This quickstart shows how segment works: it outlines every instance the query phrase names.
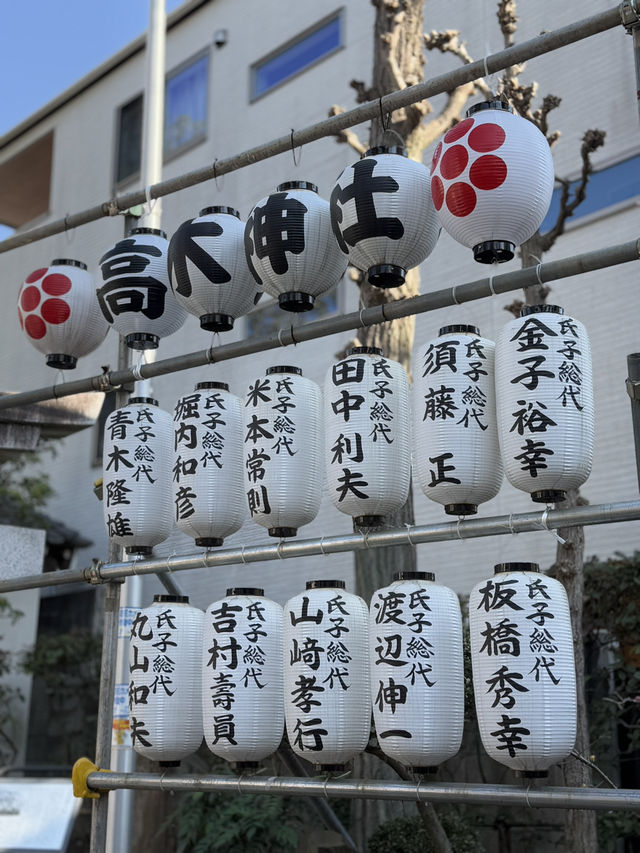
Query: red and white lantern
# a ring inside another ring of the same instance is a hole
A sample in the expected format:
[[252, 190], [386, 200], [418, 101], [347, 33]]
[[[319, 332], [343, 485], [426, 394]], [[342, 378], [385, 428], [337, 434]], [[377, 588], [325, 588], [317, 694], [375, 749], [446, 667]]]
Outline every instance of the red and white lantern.
[[288, 739], [294, 752], [322, 770], [343, 769], [343, 764], [365, 749], [370, 736], [371, 720], [371, 702], [369, 690], [368, 629], [368, 607], [361, 598], [345, 591], [344, 581], [320, 580], [306, 583], [306, 592], [289, 599], [284, 608], [285, 714]]
[[233, 588], [227, 590], [225, 598], [211, 604], [205, 615], [202, 667], [202, 700], [205, 740], [212, 753], [234, 764], [238, 770], [257, 767], [257, 762], [275, 752], [280, 745], [284, 730], [283, 611], [280, 605], [265, 598], [263, 589]]
[[173, 471], [173, 496], [176, 526], [184, 533], [194, 539], [197, 546], [206, 548], [221, 546], [225, 538], [241, 528], [247, 513], [243, 482], [242, 415], [240, 400], [230, 393], [226, 382], [209, 381], [196, 384], [194, 393], [181, 397], [176, 404], [174, 416]]
[[49, 267], [37, 269], [27, 277], [19, 292], [18, 301], [18, 317], [20, 325], [31, 344], [47, 356], [47, 365], [59, 369], [74, 369], [78, 358], [95, 350], [103, 341], [109, 329], [96, 299], [94, 279], [83, 262], [69, 259], [55, 259]]
[[331, 227], [328, 202], [318, 196], [316, 185], [306, 181], [290, 181], [279, 185], [276, 192], [260, 200], [251, 211], [246, 224], [244, 240], [246, 260], [255, 279], [267, 293], [278, 299], [280, 307], [287, 311], [302, 312], [312, 309], [316, 297], [328, 291], [340, 281], [346, 269], [347, 262], [338, 245]]
[[444, 505], [445, 512], [452, 515], [476, 514], [478, 504], [491, 499], [498, 493], [503, 476], [496, 420], [494, 369], [495, 342], [481, 337], [477, 327], [468, 325], [452, 325], [440, 329], [439, 337], [422, 346], [417, 354], [413, 388], [414, 450], [413, 465], [421, 489], [428, 498]]
[[558, 305], [524, 306], [521, 318], [512, 320], [501, 329], [496, 346], [496, 385], [498, 426], [501, 452], [507, 478], [515, 487], [531, 494], [533, 501], [543, 503], [563, 501], [567, 490], [579, 487], [586, 481], [591, 471], [594, 437], [594, 408], [591, 358], [589, 340], [583, 324], [565, 314]]
[[448, 131], [435, 149], [431, 169], [431, 188], [434, 205], [442, 225], [456, 241], [473, 249], [475, 260], [484, 263], [509, 261], [514, 255], [515, 248], [534, 234], [543, 221], [551, 202], [554, 180], [554, 168], [548, 143], [544, 136], [533, 123], [513, 113], [509, 106], [500, 101], [487, 101], [473, 106], [467, 112], [467, 117]]
[[200, 318], [200, 326], [205, 330], [221, 332], [232, 329], [235, 319], [249, 313], [262, 295], [247, 265], [244, 253], [244, 223], [240, 221], [238, 210], [224, 206], [213, 206], [201, 210], [198, 217], [183, 223], [173, 235], [169, 244], [168, 265], [172, 289], [178, 303], [190, 313]]
[[141, 350], [158, 348], [159, 339], [175, 333], [185, 322], [187, 314], [176, 301], [170, 286], [167, 263], [168, 245], [165, 232], [159, 229], [147, 228], [133, 228], [126, 239], [121, 240], [101, 257], [99, 278], [103, 283], [97, 290], [99, 305], [106, 320], [121, 335], [125, 337], [128, 346], [133, 349]]
[[368, 281], [375, 286], [386, 288], [401, 286], [404, 282], [407, 270], [418, 265], [430, 255], [436, 244], [441, 230], [432, 200], [428, 169], [422, 164], [407, 157], [405, 149], [401, 147], [377, 147], [368, 150], [360, 160], [342, 172], [331, 194], [331, 224], [340, 247], [349, 258], [349, 263], [368, 273]]
[[512, 769], [534, 776], [546, 775], [548, 768], [566, 758], [573, 748], [576, 735], [576, 679], [570, 614], [566, 592], [560, 582], [541, 573], [536, 563], [505, 563], [495, 567], [495, 576], [476, 585], [469, 598], [470, 639], [476, 712], [483, 745], [490, 757]]
[[164, 766], [178, 766], [181, 759], [197, 751], [203, 740], [203, 730], [200, 667], [203, 630], [203, 611], [189, 605], [187, 596], [156, 595], [151, 606], [138, 612], [132, 623], [129, 653], [129, 714], [132, 745], [137, 753]]
[[104, 518], [110, 539], [125, 547], [126, 553], [150, 556], [153, 546], [167, 539], [173, 528], [173, 500], [171, 484], [171, 465], [173, 442], [173, 432], [171, 415], [158, 407], [156, 400], [144, 397], [132, 397], [127, 405], [110, 414], [105, 422], [103, 450], [103, 504]]

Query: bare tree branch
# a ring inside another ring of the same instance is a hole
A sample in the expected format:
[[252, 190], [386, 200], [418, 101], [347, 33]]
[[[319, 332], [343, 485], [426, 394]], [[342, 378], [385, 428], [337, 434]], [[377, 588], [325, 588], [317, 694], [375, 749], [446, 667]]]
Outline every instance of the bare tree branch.
[[421, 160], [423, 151], [451, 127], [459, 119], [463, 109], [468, 100], [473, 94], [475, 87], [473, 83], [468, 83], [449, 93], [447, 102], [440, 114], [427, 123], [423, 123], [416, 128], [407, 140], [407, 147], [410, 156]]
[[[425, 49], [430, 50], [438, 50], [442, 53], [450, 53], [456, 56], [465, 64], [469, 64], [474, 61], [467, 50], [465, 42], [460, 42], [458, 30], [435, 31], [423, 35]], [[480, 78], [474, 82], [474, 88], [486, 97], [490, 97], [492, 93], [490, 88], [484, 79]]]
[[[367, 149], [365, 145], [353, 130], [348, 128], [338, 132], [335, 135], [337, 141], [347, 144], [360, 155], [364, 154]], [[337, 105], [333, 105], [328, 112], [329, 117], [341, 114], [345, 112], [344, 108]]]

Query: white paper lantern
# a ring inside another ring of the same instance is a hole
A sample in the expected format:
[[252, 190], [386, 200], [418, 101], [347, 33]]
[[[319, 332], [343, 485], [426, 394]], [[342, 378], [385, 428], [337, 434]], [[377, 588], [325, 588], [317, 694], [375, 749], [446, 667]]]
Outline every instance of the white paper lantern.
[[168, 243], [163, 230], [148, 228], [133, 228], [128, 237], [120, 241], [101, 257], [99, 279], [105, 283], [96, 290], [103, 315], [119, 334], [124, 336], [129, 347], [140, 350], [157, 348], [160, 338], [166, 337], [181, 329], [188, 315], [176, 301], [170, 286], [167, 265]]
[[95, 350], [103, 341], [109, 328], [100, 310], [96, 297], [94, 279], [83, 262], [69, 259], [55, 259], [49, 267], [37, 269], [27, 277], [20, 290], [18, 298], [18, 317], [20, 325], [31, 344], [47, 356], [46, 365], [59, 369], [74, 369], [78, 358]]
[[168, 265], [172, 289], [178, 303], [190, 313], [199, 317], [202, 329], [220, 332], [232, 329], [235, 319], [248, 313], [263, 295], [257, 286], [244, 257], [244, 224], [239, 219], [239, 211], [227, 206], [213, 206], [201, 210], [198, 217], [183, 223], [173, 235], [169, 244]]
[[501, 331], [496, 346], [496, 388], [499, 437], [503, 462], [508, 479], [517, 488], [529, 493], [534, 501], [547, 503], [564, 500], [566, 490], [579, 487], [585, 482], [591, 471], [594, 435], [593, 383], [589, 340], [584, 326], [577, 320], [564, 314], [558, 305], [524, 306], [521, 318], [510, 321]]
[[407, 270], [418, 265], [430, 255], [436, 245], [440, 232], [440, 227], [431, 196], [429, 172], [423, 164], [408, 158], [403, 147], [377, 147], [368, 150], [360, 160], [342, 172], [331, 194], [331, 220], [335, 235], [343, 252], [348, 255], [351, 264], [368, 273], [368, 281], [377, 287], [387, 288], [400, 286], [404, 283]]
[[173, 529], [173, 506], [171, 482], [171, 465], [173, 442], [172, 416], [157, 406], [157, 401], [146, 397], [132, 397], [127, 405], [110, 414], [105, 423], [103, 448], [103, 504], [104, 518], [110, 539], [125, 547], [128, 554], [151, 555], [152, 547], [166, 539]]
[[534, 234], [543, 221], [551, 202], [554, 180], [554, 168], [549, 146], [544, 136], [532, 122], [513, 113], [509, 106], [499, 101], [487, 101], [473, 106], [467, 112], [467, 117], [446, 133], [434, 152], [431, 169], [431, 188], [434, 205], [443, 226], [456, 241], [473, 249], [475, 260], [482, 263], [504, 262], [513, 258], [515, 249]]
[[250, 386], [246, 395], [245, 410], [244, 464], [248, 506], [252, 521], [268, 529], [270, 537], [294, 537], [300, 527], [311, 522], [318, 514], [322, 493], [322, 417], [321, 392], [317, 383], [302, 377], [300, 368], [289, 366], [268, 367], [265, 375], [256, 379]]
[[429, 342], [418, 351], [414, 371], [413, 399], [414, 443], [414, 467], [421, 489], [427, 497], [444, 505], [446, 513], [454, 515], [476, 514], [478, 504], [491, 499], [499, 492], [503, 474], [496, 421], [494, 370], [495, 343], [481, 337], [477, 327], [468, 325], [453, 325], [440, 328], [439, 337]]
[[288, 311], [299, 312], [312, 310], [315, 298], [338, 284], [346, 269], [347, 261], [340, 249], [332, 231], [328, 203], [317, 195], [317, 186], [307, 181], [289, 181], [278, 186], [276, 193], [260, 200], [250, 212], [245, 229], [245, 253], [247, 262], [256, 280], [268, 294], [278, 298], [280, 307]]
[[369, 631], [371, 690], [375, 727], [380, 748], [386, 755], [416, 770], [432, 769], [458, 752], [462, 738], [464, 719], [464, 689], [462, 623], [458, 598], [451, 589], [434, 583], [434, 575], [426, 572], [400, 572], [395, 575], [393, 583], [375, 592], [371, 599]]
[[177, 766], [181, 759], [195, 752], [202, 744], [203, 732], [200, 667], [204, 612], [189, 605], [187, 596], [156, 595], [151, 606], [137, 612], [132, 625], [129, 652], [129, 710], [132, 745], [139, 754], [164, 766]]
[[381, 525], [384, 516], [401, 508], [407, 500], [410, 482], [409, 404], [407, 375], [400, 364], [384, 357], [381, 349], [373, 347], [354, 347], [347, 353], [347, 357], [333, 365], [327, 375], [325, 386], [325, 406], [327, 481], [330, 496], [335, 508], [355, 518], [356, 524], [363, 527]]
[[202, 700], [205, 740], [212, 753], [234, 763], [238, 769], [249, 769], [279, 748], [284, 732], [283, 611], [280, 605], [265, 598], [263, 589], [232, 588], [227, 590], [226, 597], [211, 604], [205, 615], [202, 666]]
[[208, 381], [196, 384], [194, 393], [185, 395], [178, 400], [174, 413], [173, 472], [173, 496], [176, 526], [184, 533], [194, 539], [197, 546], [210, 548], [223, 545], [223, 539], [241, 528], [247, 513], [243, 482], [242, 413], [239, 399], [230, 393], [227, 383]]
[[322, 770], [342, 769], [345, 762], [364, 750], [370, 737], [371, 707], [369, 687], [368, 632], [368, 608], [362, 598], [344, 591], [344, 581], [320, 580], [306, 583], [306, 592], [289, 599], [284, 608], [285, 717], [288, 739], [293, 751]]
[[571, 623], [566, 592], [559, 581], [540, 573], [536, 563], [506, 563], [495, 567], [495, 577], [481, 582], [473, 589], [469, 601], [470, 638], [476, 711], [483, 745], [488, 754], [500, 763], [529, 775], [545, 775], [549, 767], [567, 757], [573, 748], [576, 735], [576, 682]]

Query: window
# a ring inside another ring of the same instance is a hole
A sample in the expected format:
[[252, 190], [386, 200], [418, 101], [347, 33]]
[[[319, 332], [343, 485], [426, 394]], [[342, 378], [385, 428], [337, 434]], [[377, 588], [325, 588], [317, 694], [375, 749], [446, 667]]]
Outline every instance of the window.
[[[285, 323], [287, 312], [279, 307], [277, 300], [273, 300], [263, 306], [259, 306], [246, 316], [245, 338], [268, 336], [277, 332]], [[338, 313], [338, 285], [327, 292], [316, 297], [313, 310], [309, 315], [309, 321], [316, 320], [328, 315]]]
[[180, 151], [205, 139], [207, 126], [208, 72], [208, 54], [204, 54], [167, 78], [165, 94], [164, 158], [169, 157]]
[[[640, 195], [640, 155], [638, 155], [593, 173], [590, 177], [586, 193], [586, 198], [576, 209], [573, 215], [568, 221], [570, 223], [609, 207], [628, 200]], [[560, 207], [561, 188], [554, 189], [550, 208], [540, 228], [542, 233], [549, 231], [555, 223]], [[572, 192], [578, 185], [579, 181], [572, 181], [571, 186]]]
[[117, 146], [115, 181], [118, 184], [138, 176], [141, 164], [143, 97], [139, 95], [120, 108], [118, 115]]
[[254, 100], [329, 55], [342, 46], [342, 13], [338, 12], [297, 38], [289, 42], [253, 66], [251, 70], [251, 99]]

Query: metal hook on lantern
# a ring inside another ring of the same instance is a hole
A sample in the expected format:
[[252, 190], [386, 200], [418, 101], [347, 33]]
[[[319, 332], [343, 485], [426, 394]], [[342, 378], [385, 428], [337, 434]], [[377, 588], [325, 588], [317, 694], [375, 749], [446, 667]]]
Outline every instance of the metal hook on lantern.
[[294, 142], [294, 130], [292, 127], [290, 136], [291, 142], [291, 150], [294, 164], [297, 168], [300, 165], [301, 159], [302, 146], [299, 147], [299, 152], [297, 162], [296, 160], [296, 156]]
[[224, 186], [224, 181], [220, 186], [218, 183], [218, 179], [216, 165], [217, 167], [218, 158], [215, 158], [212, 166], [213, 170], [213, 176], [216, 188], [220, 193]]
[[550, 507], [546, 507], [542, 515], [540, 523], [543, 529], [549, 532], [560, 544], [565, 545], [566, 540], [559, 536], [559, 534], [553, 529], [549, 527], [548, 514]]
[[149, 216], [153, 211], [156, 205], [157, 199], [152, 199], [150, 195], [151, 185], [145, 186], [145, 196], [147, 204], [148, 211]]
[[416, 543], [414, 543], [411, 537], [412, 527], [410, 524], [405, 522], [405, 526], [407, 529], [407, 536], [409, 544], [413, 547], [416, 547]]
[[[391, 113], [387, 113], [385, 119], [385, 114], [383, 110], [383, 106], [382, 104], [384, 95], [379, 98], [379, 103], [380, 119], [383, 132], [389, 131], [391, 122]], [[404, 139], [402, 143], [404, 146]]]

